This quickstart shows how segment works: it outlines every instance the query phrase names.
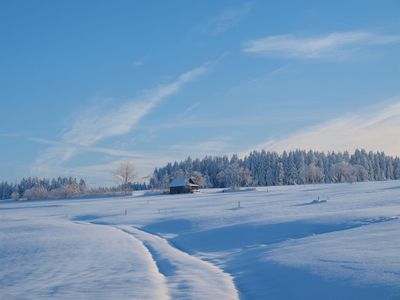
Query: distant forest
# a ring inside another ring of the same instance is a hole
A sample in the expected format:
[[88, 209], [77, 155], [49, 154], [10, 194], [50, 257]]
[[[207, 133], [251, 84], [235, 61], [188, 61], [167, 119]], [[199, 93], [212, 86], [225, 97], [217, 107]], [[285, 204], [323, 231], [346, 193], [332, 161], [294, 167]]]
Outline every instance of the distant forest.
[[51, 179], [32, 177], [28, 178], [23, 178], [19, 183], [0, 182], [0, 199], [12, 199], [16, 200], [23, 199], [29, 200], [38, 199], [48, 199], [71, 198], [83, 196], [98, 195], [114, 195], [120, 193], [125, 193], [130, 190], [140, 190], [149, 189], [146, 183], [129, 183], [128, 186], [102, 187], [92, 188], [88, 188], [84, 179], [78, 179], [70, 177], [60, 177]]
[[202, 159], [194, 159], [188, 158], [182, 162], [169, 163], [163, 167], [155, 169], [150, 182], [150, 188], [166, 188], [172, 179], [181, 176], [189, 176], [193, 178], [203, 187], [222, 187], [259, 186], [293, 185], [300, 184], [350, 182], [400, 179], [400, 158], [388, 156], [381, 152], [368, 152], [364, 150], [357, 150], [351, 155], [347, 152], [322, 152], [297, 150], [283, 153], [260, 151], [254, 151], [244, 158], [240, 158], [236, 155], [230, 156], [207, 156]]
[[129, 182], [111, 187], [103, 187], [89, 188], [84, 179], [78, 179], [70, 177], [64, 178], [43, 179], [35, 177], [24, 178], [18, 183], [0, 182], [0, 199], [12, 199], [19, 200], [71, 198], [80, 196], [125, 194], [132, 190], [159, 189], [167, 189], [171, 181], [175, 178], [183, 176], [191, 177], [198, 184], [202, 187], [228, 188], [237, 188], [243, 186], [265, 186], [348, 182], [389, 180], [400, 179], [400, 158], [388, 156], [381, 152], [367, 152], [363, 150], [357, 150], [352, 154], [345, 152], [322, 152], [297, 150], [283, 153], [260, 151], [254, 151], [244, 158], [240, 158], [236, 155], [230, 156], [207, 156], [202, 159], [194, 159], [188, 158], [183, 161], [170, 163], [163, 167], [155, 169], [149, 183], [133, 183]]

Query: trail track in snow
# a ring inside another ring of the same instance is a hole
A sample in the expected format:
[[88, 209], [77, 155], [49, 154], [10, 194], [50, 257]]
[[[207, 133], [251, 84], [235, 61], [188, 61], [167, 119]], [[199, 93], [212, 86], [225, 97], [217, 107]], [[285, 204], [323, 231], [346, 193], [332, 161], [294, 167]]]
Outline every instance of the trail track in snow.
[[120, 225], [116, 226], [107, 224], [103, 224], [79, 221], [75, 221], [76, 224], [100, 226], [109, 227], [115, 229], [135, 240], [141, 244], [145, 250], [146, 258], [151, 258], [150, 267], [156, 266], [157, 271], [165, 280], [167, 291], [165, 299], [195, 299], [193, 300], [225, 299], [229, 300], [239, 299], [238, 292], [233, 282], [233, 279], [230, 274], [224, 273], [221, 269], [209, 262], [188, 254], [176, 248], [165, 239], [159, 236], [144, 231], [132, 226], [126, 225]]
[[239, 299], [238, 293], [233, 282], [233, 278], [211, 263], [190, 255], [174, 247], [166, 240], [160, 237], [138, 229], [131, 226], [122, 225], [115, 227], [141, 241], [150, 252], [160, 272], [165, 276], [170, 295], [174, 299], [228, 299]]

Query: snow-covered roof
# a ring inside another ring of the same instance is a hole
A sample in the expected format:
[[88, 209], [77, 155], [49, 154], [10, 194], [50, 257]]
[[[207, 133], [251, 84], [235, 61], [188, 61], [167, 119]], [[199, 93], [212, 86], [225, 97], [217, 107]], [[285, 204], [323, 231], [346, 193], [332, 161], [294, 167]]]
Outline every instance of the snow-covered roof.
[[193, 181], [189, 180], [191, 179], [187, 177], [179, 177], [172, 180], [169, 186], [171, 187], [188, 186], [186, 185], [193, 186], [199, 186], [195, 184], [194, 185]]

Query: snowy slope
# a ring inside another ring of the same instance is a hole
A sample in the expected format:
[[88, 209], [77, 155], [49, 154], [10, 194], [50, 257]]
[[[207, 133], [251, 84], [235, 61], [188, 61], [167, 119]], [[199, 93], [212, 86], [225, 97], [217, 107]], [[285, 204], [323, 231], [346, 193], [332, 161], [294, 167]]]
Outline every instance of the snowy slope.
[[400, 297], [400, 181], [260, 188], [234, 193], [223, 193], [219, 190], [210, 189], [198, 194], [182, 195], [160, 195], [119, 198], [0, 203], [0, 299], [39, 299], [47, 298], [70, 299], [238, 299], [396, 299]]
[[2, 218], [0, 238], [1, 242], [0, 251], [0, 263], [2, 267], [0, 273], [0, 299], [41, 299], [45, 298], [64, 299], [129, 299], [133, 298], [142, 299], [168, 299], [168, 293], [164, 276], [160, 274], [150, 254], [141, 242], [113, 228], [106, 228], [96, 225], [77, 224], [60, 220], [50, 219], [39, 220], [29, 219], [12, 219]]

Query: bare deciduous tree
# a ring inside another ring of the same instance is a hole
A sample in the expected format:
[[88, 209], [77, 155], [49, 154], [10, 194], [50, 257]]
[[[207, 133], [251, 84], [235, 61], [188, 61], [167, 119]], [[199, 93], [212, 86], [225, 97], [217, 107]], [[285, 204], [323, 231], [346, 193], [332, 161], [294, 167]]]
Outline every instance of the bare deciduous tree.
[[192, 172], [191, 176], [190, 176], [194, 182], [200, 186], [200, 187], [204, 187], [206, 184], [205, 180], [201, 172], [195, 171], [193, 172]]
[[119, 184], [121, 185], [122, 189], [126, 192], [130, 183], [134, 180], [136, 176], [135, 171], [134, 164], [130, 161], [126, 160], [121, 162], [120, 163], [113, 173], [114, 177]]

